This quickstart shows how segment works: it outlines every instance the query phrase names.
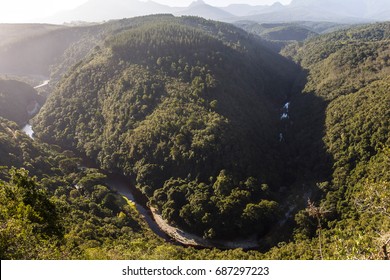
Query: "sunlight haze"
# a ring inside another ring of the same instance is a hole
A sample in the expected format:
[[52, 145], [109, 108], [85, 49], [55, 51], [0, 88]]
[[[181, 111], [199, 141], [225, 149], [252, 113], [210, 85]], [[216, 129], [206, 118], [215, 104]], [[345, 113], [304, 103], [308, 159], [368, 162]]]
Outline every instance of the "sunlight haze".
[[[279, 2], [283, 4], [288, 4], [292, 1], [290, 0], [202, 0], [207, 4], [219, 7], [223, 7], [227, 6], [231, 4], [240, 4], [259, 5], [268, 5], [272, 4], [276, 2]], [[156, 0], [153, 2], [155, 2], [171, 6], [188, 6], [188, 5], [197, 0], [186, 0], [182, 1], [172, 0]], [[149, 0], [144, 0], [144, 2], [148, 1]]]
[[74, 8], [88, 1], [89, 0], [69, 0], [65, 1], [53, 0], [33, 0], [35, 1], [27, 0], [1, 0], [0, 9], [0, 22], [25, 22], [39, 18], [41, 18], [52, 15], [57, 12], [60, 11]]
[[[89, 0], [69, 0], [65, 1], [61, 0], [33, 0], [35, 1], [27, 0], [1, 0], [0, 9], [0, 22], [5, 23], [31, 22], [35, 22], [40, 19], [53, 15], [58, 12], [66, 10], [72, 9], [88, 1]], [[279, 2], [283, 4], [288, 4], [291, 0], [232, 0], [206, 0], [203, 2], [215, 6], [227, 6], [232, 3], [239, 4], [262, 5], [271, 4], [275, 2]], [[192, 0], [181, 1], [169, 0], [155, 0], [155, 2], [171, 6], [187, 6], [193, 2]]]

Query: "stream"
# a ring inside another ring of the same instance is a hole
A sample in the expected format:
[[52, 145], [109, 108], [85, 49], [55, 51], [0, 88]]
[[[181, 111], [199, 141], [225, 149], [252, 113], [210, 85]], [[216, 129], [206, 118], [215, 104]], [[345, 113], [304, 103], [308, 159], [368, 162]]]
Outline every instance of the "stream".
[[288, 121], [290, 118], [289, 111], [291, 103], [291, 102], [287, 101], [281, 109], [281, 113], [280, 120], [282, 123], [284, 127], [284, 131], [280, 131], [279, 136], [279, 142], [283, 142], [285, 139], [286, 121]]
[[[32, 139], [34, 139], [34, 132], [32, 128], [32, 126], [29, 121], [27, 124], [25, 124], [21, 130]], [[33, 109], [30, 112], [27, 108], [27, 112], [30, 117], [32, 117], [37, 113], [38, 113], [41, 107], [39, 103], [37, 101], [33, 101], [35, 102], [34, 106], [35, 105]], [[34, 87], [34, 89], [39, 89], [49, 85], [50, 81], [51, 80], [44, 80], [42, 83]]]
[[154, 233], [168, 242], [172, 242], [172, 240], [158, 225], [154, 219], [152, 214], [147, 204], [147, 198], [137, 189], [131, 185], [128, 178], [122, 175], [113, 173], [104, 173], [107, 177], [106, 182], [108, 186], [113, 190], [117, 192], [131, 201], [134, 202], [137, 210], [140, 214], [143, 219], [145, 220], [149, 227]]
[[[161, 238], [168, 242], [176, 245], [189, 246], [197, 248], [208, 248], [233, 249], [237, 248], [250, 249], [258, 248], [259, 244], [255, 235], [249, 238], [231, 240], [233, 241], [219, 240], [206, 240], [196, 235], [183, 231], [168, 224], [156, 210], [157, 209], [151, 208], [147, 205], [148, 200], [145, 195], [131, 184], [131, 180], [127, 177], [118, 173], [109, 173], [96, 167], [96, 164], [90, 160], [84, 159], [80, 168], [97, 168], [101, 172], [107, 176], [106, 183], [109, 188], [117, 192], [131, 201], [135, 204], [137, 210], [152, 231]], [[29, 123], [21, 130], [33, 139], [33, 130], [31, 125]]]
[[[177, 228], [171, 226], [166, 223], [156, 209], [152, 209], [147, 205], [148, 199], [136, 188], [131, 184], [131, 180], [126, 176], [116, 173], [109, 173], [99, 168], [98, 169], [107, 176], [106, 182], [108, 187], [135, 203], [136, 209], [152, 231], [157, 235], [166, 241], [177, 245], [190, 246], [201, 248], [212, 248], [214, 247], [227, 249], [244, 248], [257, 248], [258, 246], [257, 238], [253, 236], [247, 239], [241, 239], [230, 241], [213, 241], [205, 240], [200, 237], [183, 231]], [[21, 130], [32, 139], [34, 139], [34, 132], [31, 124], [27, 123]], [[85, 160], [82, 165], [82, 167], [91, 168], [96, 168], [96, 164], [95, 164], [89, 160]], [[49, 80], [45, 80], [42, 84], [35, 87], [35, 89], [49, 85]], [[285, 105], [284, 109], [288, 111], [288, 105]]]
[[[88, 160], [83, 161], [83, 167], [88, 168], [96, 168], [100, 170], [101, 172], [107, 176], [106, 182], [108, 187], [113, 190], [118, 192], [121, 195], [125, 197], [129, 200], [135, 203], [136, 208], [141, 216], [145, 221], [149, 227], [154, 233], [168, 242], [175, 243], [174, 240], [161, 229], [154, 219], [151, 211], [147, 205], [148, 200], [140, 191], [131, 185], [129, 178], [126, 177], [120, 174], [110, 173], [105, 172], [96, 167], [96, 165]], [[27, 123], [21, 130], [23, 132], [27, 135], [34, 140], [34, 133], [33, 128], [31, 124]]]
[[[113, 190], [117, 192], [131, 201], [134, 202], [137, 210], [153, 232], [160, 237], [169, 242], [172, 242], [172, 240], [157, 224], [153, 218], [152, 213], [147, 205], [147, 199], [139, 190], [132, 186], [129, 182], [130, 180], [124, 176], [119, 174], [109, 173], [105, 172], [101, 170], [107, 177], [106, 184]], [[29, 122], [22, 127], [21, 131], [34, 140], [34, 133], [32, 125]], [[50, 84], [50, 80], [44, 80], [42, 83], [34, 87], [34, 89], [40, 89]], [[91, 161], [85, 161], [84, 164], [86, 167], [97, 168]], [[28, 112], [31, 117], [39, 111], [40, 107], [37, 107], [32, 114]]]
[[49, 84], [50, 80], [46, 80], [44, 81], [40, 84], [39, 85], [34, 87], [34, 89], [38, 89], [46, 86]]
[[31, 126], [28, 122], [22, 129], [22, 133], [23, 132], [28, 135], [31, 139], [34, 139], [34, 132], [32, 128], [32, 124]]
[[[96, 168], [102, 173], [106, 175], [106, 184], [111, 190], [116, 191], [123, 196], [134, 203], [141, 217], [147, 224], [150, 229], [158, 236], [167, 242], [177, 245], [188, 246], [199, 248], [209, 248], [232, 249], [240, 248], [247, 249], [254, 249], [259, 247], [259, 244], [255, 235], [248, 238], [239, 239], [227, 241], [228, 240], [206, 240], [199, 236], [184, 231], [168, 224], [157, 210], [148, 206], [148, 200], [145, 195], [131, 184], [131, 179], [119, 173], [110, 173], [99, 168], [96, 165], [92, 160], [84, 159], [79, 169], [90, 168]], [[33, 139], [33, 130], [32, 125], [28, 124], [21, 130]]]

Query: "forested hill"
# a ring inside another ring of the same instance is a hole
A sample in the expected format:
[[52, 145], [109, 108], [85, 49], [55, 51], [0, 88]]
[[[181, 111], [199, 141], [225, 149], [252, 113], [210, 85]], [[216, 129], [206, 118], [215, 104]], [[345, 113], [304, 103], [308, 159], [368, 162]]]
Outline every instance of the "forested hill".
[[305, 68], [310, 69], [308, 81], [303, 92], [313, 92], [327, 100], [332, 100], [342, 95], [353, 93], [374, 81], [388, 76], [390, 72], [389, 59], [390, 52], [389, 48], [390, 32], [390, 23], [379, 23], [381, 24], [366, 25], [348, 29], [313, 38], [302, 45], [294, 44], [284, 50], [285, 55], [292, 58], [301, 64]]
[[[389, 129], [390, 111], [390, 67], [390, 23], [382, 23], [352, 28], [313, 38], [302, 44], [294, 44], [284, 50], [284, 54], [298, 62], [307, 72], [303, 93], [292, 98], [291, 118], [293, 122], [289, 147], [297, 149], [297, 154], [292, 153], [289, 157], [295, 164], [309, 158], [309, 164], [304, 170], [313, 170], [324, 163], [315, 156], [302, 157], [308, 151], [314, 151], [317, 145], [306, 131], [311, 130], [313, 135], [321, 135], [323, 140], [320, 144], [331, 158], [331, 173], [330, 180], [316, 184], [324, 199], [317, 203], [310, 203], [306, 209], [295, 216], [296, 223], [294, 241], [272, 251], [270, 258], [300, 258], [365, 259], [386, 258], [390, 228], [389, 210], [390, 186], [390, 133]], [[311, 246], [317, 250], [306, 251], [307, 246]], [[307, 112], [311, 117], [308, 121]]]
[[44, 102], [44, 98], [37, 93], [32, 87], [22, 82], [11, 80], [4, 80], [0, 79], [0, 117], [2, 117], [13, 121], [21, 125], [26, 124], [31, 117], [37, 113], [39, 108]]
[[[291, 92], [297, 69], [291, 62], [267, 49], [257, 39], [240, 29], [230, 25], [191, 17], [158, 16], [145, 18], [134, 27], [127, 28], [107, 39], [103, 47], [73, 68], [49, 99], [34, 122], [37, 135], [40, 139], [82, 152], [99, 163], [104, 169], [120, 171], [134, 177], [135, 183], [153, 202], [160, 210], [168, 221], [206, 237], [228, 237], [252, 234], [253, 230], [261, 234], [265, 233], [278, 214], [278, 205], [272, 193], [279, 188], [280, 179], [278, 173], [281, 167], [279, 157], [279, 109]], [[258, 228], [253, 229], [253, 224], [259, 224]]]

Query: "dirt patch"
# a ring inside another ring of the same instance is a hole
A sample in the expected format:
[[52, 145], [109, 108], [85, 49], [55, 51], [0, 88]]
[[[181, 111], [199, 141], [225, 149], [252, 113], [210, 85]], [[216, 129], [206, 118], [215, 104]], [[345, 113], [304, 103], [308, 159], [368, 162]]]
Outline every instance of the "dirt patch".
[[163, 218], [156, 208], [151, 207], [150, 209], [154, 219], [159, 227], [163, 231], [176, 241], [184, 245], [188, 246], [192, 246], [208, 248], [213, 248], [215, 247], [223, 249], [234, 249], [238, 248], [247, 249], [251, 249], [258, 248], [259, 244], [255, 235], [248, 238], [229, 241], [221, 240], [208, 240], [194, 234], [189, 233], [168, 224]]

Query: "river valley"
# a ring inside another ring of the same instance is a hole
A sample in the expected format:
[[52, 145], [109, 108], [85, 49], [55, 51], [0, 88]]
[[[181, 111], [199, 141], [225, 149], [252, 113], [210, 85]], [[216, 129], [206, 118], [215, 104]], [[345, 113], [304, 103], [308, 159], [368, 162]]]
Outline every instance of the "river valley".
[[[194, 234], [189, 233], [169, 224], [155, 208], [149, 206], [147, 197], [139, 190], [132, 185], [129, 177], [116, 173], [110, 173], [107, 171], [99, 170], [107, 176], [106, 182], [108, 187], [122, 195], [135, 204], [137, 210], [148, 226], [156, 235], [168, 242], [180, 245], [201, 248], [208, 248], [233, 249], [237, 248], [250, 249], [256, 249], [260, 247], [261, 242], [255, 234], [249, 237], [232, 240], [208, 240]], [[283, 125], [289, 117], [289, 110], [290, 102], [288, 102], [281, 108], [281, 121]], [[34, 140], [34, 133], [33, 126], [29, 121], [22, 129], [22, 131]], [[98, 168], [95, 163], [85, 158], [81, 168]], [[49, 80], [47, 80], [34, 88], [37, 89], [45, 87], [49, 84]], [[283, 136], [284, 129], [282, 129], [280, 133], [280, 142], [284, 141]]]

